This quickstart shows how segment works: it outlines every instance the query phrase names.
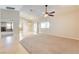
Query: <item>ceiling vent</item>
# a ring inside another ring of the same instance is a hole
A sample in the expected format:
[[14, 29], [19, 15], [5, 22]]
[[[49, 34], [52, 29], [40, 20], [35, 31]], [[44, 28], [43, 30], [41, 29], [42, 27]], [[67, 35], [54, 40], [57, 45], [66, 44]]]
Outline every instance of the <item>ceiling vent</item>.
[[16, 10], [15, 9], [14, 7], [6, 7], [6, 9], [12, 10]]

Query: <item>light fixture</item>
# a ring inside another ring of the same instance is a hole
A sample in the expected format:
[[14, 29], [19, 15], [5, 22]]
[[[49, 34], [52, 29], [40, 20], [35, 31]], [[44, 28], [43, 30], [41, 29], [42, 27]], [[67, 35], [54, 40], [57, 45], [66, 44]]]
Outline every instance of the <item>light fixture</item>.
[[49, 14], [45, 14], [44, 17], [47, 17], [48, 15]]

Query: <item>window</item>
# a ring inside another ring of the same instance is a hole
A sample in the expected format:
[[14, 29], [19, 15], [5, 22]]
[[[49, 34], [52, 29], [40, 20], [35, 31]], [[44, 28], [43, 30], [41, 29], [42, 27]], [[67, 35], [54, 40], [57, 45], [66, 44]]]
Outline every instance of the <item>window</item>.
[[49, 28], [50, 24], [48, 21], [46, 22], [42, 22], [41, 24], [41, 28]]
[[34, 28], [33, 26], [34, 32], [34, 34], [37, 34], [37, 23], [34, 23]]

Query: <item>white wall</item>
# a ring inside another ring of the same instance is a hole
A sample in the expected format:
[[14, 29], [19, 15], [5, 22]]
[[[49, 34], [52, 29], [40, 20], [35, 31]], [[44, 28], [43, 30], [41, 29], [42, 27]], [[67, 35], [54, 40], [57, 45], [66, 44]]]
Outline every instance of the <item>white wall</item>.
[[29, 26], [28, 21], [24, 20], [22, 20], [23, 22], [23, 38], [25, 38], [26, 37], [28, 32], [29, 32]]
[[[0, 22], [13, 22], [13, 31], [14, 39], [17, 39], [18, 41], [19, 37], [19, 12], [18, 11], [10, 10], [0, 9]], [[0, 33], [1, 35], [1, 31]], [[8, 34], [7, 32], [6, 34]]]
[[[49, 17], [49, 20], [51, 23], [50, 30], [46, 30], [45, 28], [45, 32], [43, 29], [42, 33], [47, 33], [54, 35], [68, 38], [79, 39], [79, 6], [64, 6], [62, 7], [57, 8], [59, 9], [55, 9], [55, 13], [56, 12], [54, 17], [50, 17], [52, 18]], [[41, 21], [42, 23], [43, 18]], [[41, 30], [41, 29], [40, 28], [40, 30]], [[50, 32], [48, 32], [48, 31], [49, 31]]]
[[32, 21], [28, 21], [28, 19], [21, 19], [22, 23], [22, 32], [23, 36], [22, 34], [23, 38], [24, 38], [34, 33], [34, 28], [33, 30], [34, 26], [33, 28], [34, 24]]

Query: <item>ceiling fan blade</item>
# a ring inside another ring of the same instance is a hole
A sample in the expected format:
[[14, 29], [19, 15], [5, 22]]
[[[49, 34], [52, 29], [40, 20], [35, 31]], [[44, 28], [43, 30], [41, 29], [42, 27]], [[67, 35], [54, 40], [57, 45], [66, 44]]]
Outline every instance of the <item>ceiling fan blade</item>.
[[54, 11], [50, 12], [48, 13], [51, 14], [55, 13], [55, 11]]
[[53, 15], [48, 15], [51, 16], [55, 16]]
[[48, 14], [47, 10], [47, 6], [49, 5], [45, 5], [45, 14]]
[[53, 12], [49, 12], [51, 13], [55, 13], [55, 11], [51, 11]]

